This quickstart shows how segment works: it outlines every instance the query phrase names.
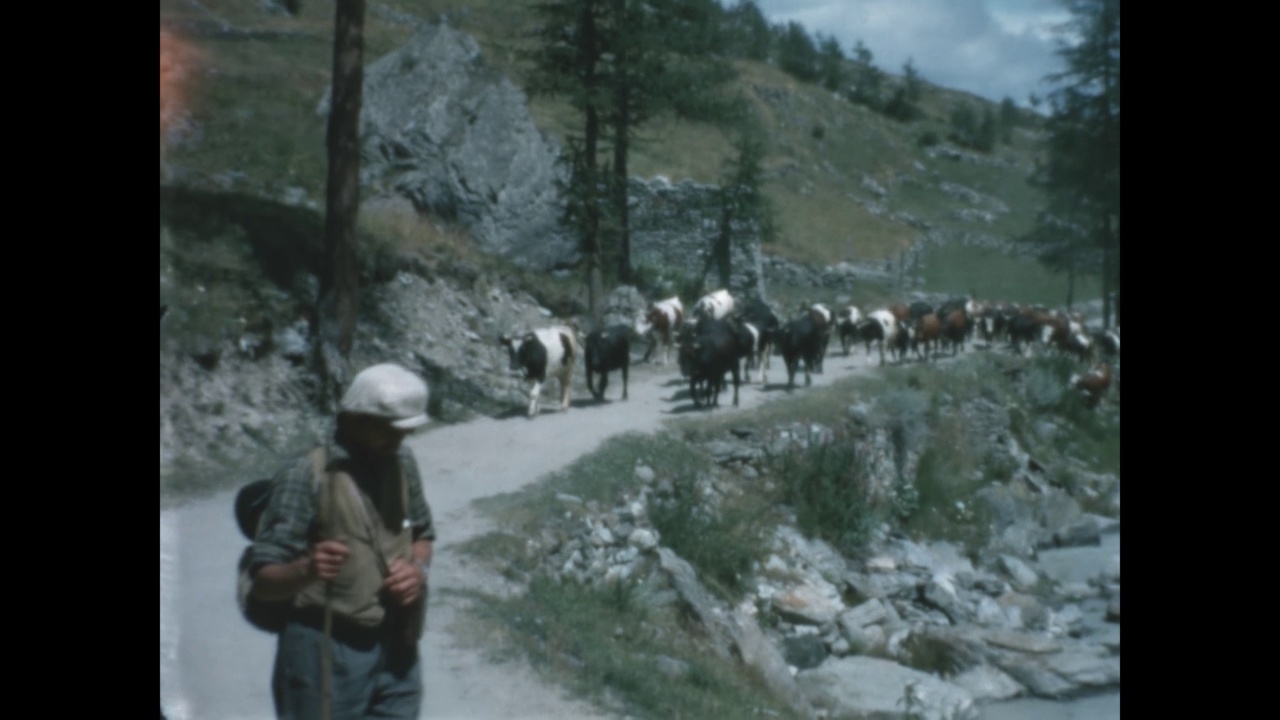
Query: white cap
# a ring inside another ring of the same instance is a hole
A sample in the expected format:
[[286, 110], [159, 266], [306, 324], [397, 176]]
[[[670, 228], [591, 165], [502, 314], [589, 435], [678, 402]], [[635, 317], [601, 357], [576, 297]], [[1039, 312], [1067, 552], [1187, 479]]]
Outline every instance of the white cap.
[[429, 419], [426, 413], [428, 390], [426, 383], [415, 374], [396, 364], [384, 363], [367, 368], [356, 375], [341, 401], [340, 408], [342, 412], [369, 415], [390, 419], [394, 427], [401, 429], [412, 429], [427, 423]]

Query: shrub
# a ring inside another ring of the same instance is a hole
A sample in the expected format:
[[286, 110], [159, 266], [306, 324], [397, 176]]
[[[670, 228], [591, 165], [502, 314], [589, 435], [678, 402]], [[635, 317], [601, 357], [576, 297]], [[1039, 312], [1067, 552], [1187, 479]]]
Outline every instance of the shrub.
[[758, 493], [747, 493], [712, 504], [704, 499], [698, 478], [688, 473], [673, 478], [674, 497], [666, 502], [654, 503], [649, 512], [651, 521], [660, 534], [663, 544], [691, 563], [705, 582], [730, 600], [746, 589], [742, 582], [752, 569], [752, 564], [764, 554], [767, 541], [762, 531], [769, 525], [763, 519], [771, 512], [768, 504], [761, 501]]
[[965, 430], [965, 423], [957, 413], [941, 413], [921, 456], [914, 484], [918, 494], [918, 510], [903, 523], [909, 529], [920, 535], [957, 542], [973, 550], [984, 547], [988, 539], [988, 513], [984, 506], [974, 502], [974, 493], [988, 482], [985, 471], [986, 459], [975, 455], [972, 442]]
[[1065, 380], [1055, 368], [1043, 363], [1036, 363], [1026, 373], [1023, 389], [1028, 406], [1036, 411], [1048, 411], [1058, 407], [1063, 398], [1066, 385]]
[[865, 467], [857, 448], [842, 431], [829, 438], [813, 437], [806, 447], [795, 448], [774, 459], [779, 500], [795, 509], [797, 527], [807, 536], [821, 538], [843, 553], [851, 554], [862, 548], [868, 540], [876, 519], [868, 499], [868, 487]]

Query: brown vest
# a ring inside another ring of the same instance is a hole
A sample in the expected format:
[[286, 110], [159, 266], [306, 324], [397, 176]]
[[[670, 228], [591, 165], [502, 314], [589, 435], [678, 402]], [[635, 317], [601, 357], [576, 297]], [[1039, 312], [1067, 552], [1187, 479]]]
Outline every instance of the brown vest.
[[383, 581], [389, 571], [388, 566], [393, 559], [400, 558], [412, 562], [412, 530], [408, 522], [408, 493], [404, 473], [396, 461], [392, 477], [378, 478], [379, 482], [392, 483], [381, 492], [380, 506], [364, 493], [346, 470], [352, 461], [348, 459], [327, 460], [323, 446], [312, 452], [313, 472], [329, 481], [319, 483], [316, 499], [321, 537], [341, 540], [351, 551], [333, 583], [313, 583], [295, 597], [295, 606], [325, 608], [327, 587], [331, 585], [333, 613], [360, 625], [374, 628], [382, 624], [387, 608], [381, 603]]

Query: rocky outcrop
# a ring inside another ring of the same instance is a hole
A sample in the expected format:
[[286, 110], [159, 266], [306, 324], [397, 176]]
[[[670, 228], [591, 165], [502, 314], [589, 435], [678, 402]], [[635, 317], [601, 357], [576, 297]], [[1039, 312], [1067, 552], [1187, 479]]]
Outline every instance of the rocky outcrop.
[[[1107, 537], [1118, 537], [1118, 522], [1083, 512], [1067, 491], [1047, 482], [1042, 492], [1033, 492], [1020, 470], [972, 503], [991, 507], [992, 535], [988, 546], [967, 549], [945, 541], [918, 542], [881, 525], [861, 552], [848, 556], [784, 523], [773, 529], [768, 556], [759, 562], [735, 605], [706, 592], [690, 564], [677, 556], [649, 520], [649, 507], [670, 507], [675, 483], [643, 463], [635, 468], [636, 488], [610, 508], [578, 501], [563, 520], [550, 519], [541, 539], [530, 545], [541, 569], [563, 580], [595, 585], [630, 581], [650, 588], [650, 596], [681, 605], [701, 625], [717, 654], [743, 656], [782, 698], [801, 693], [814, 713], [836, 717], [973, 717], [978, 704], [1024, 695], [1058, 698], [1119, 685], [1119, 550], [1097, 546]], [[745, 479], [766, 476], [770, 460], [818, 443], [853, 442], [863, 458], [882, 458], [867, 465], [868, 488], [892, 492], [901, 482], [893, 445], [904, 442], [907, 453], [918, 455], [924, 432], [912, 428], [916, 414], [911, 397], [886, 397], [848, 408], [850, 430], [841, 433], [815, 423], [781, 425], [762, 431], [737, 428], [699, 442], [717, 469], [698, 478], [699, 512], [715, 513], [719, 500], [739, 490]], [[1009, 419], [1005, 409], [981, 399], [954, 408], [974, 430], [971, 441], [988, 444], [994, 454], [1009, 453], [1013, 464], [1038, 466], [1009, 439]], [[1069, 554], [1076, 549], [1112, 560], [1073, 561]], [[898, 441], [885, 426], [899, 425]], [[1010, 537], [1026, 539], [1014, 551]], [[1092, 569], [1086, 575], [1070, 568], [1082, 565]]]
[[[577, 257], [574, 240], [560, 228], [561, 205], [555, 185], [565, 177], [557, 161], [559, 146], [533, 124], [526, 96], [504, 75], [486, 64], [473, 37], [443, 24], [425, 24], [401, 47], [366, 67], [361, 124], [362, 152], [362, 182], [368, 195], [393, 194], [409, 198], [418, 208], [467, 227], [485, 250], [545, 269], [571, 264]], [[327, 95], [319, 110], [327, 113]]]

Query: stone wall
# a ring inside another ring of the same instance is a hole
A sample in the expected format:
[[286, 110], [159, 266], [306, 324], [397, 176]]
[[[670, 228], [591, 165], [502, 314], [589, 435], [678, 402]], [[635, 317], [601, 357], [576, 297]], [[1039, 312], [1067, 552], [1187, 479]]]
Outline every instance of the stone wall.
[[[720, 209], [716, 200], [717, 187], [686, 181], [672, 183], [663, 176], [647, 180], [632, 178], [630, 184], [631, 212], [632, 266], [643, 271], [647, 268], [658, 272], [663, 278], [679, 287], [682, 278], [700, 277], [706, 268], [705, 290], [711, 291], [720, 288], [719, 270], [713, 262], [708, 269], [708, 260], [720, 231]], [[732, 230], [729, 291], [737, 297], [756, 297], [766, 300], [759, 232], [752, 226], [735, 223]]]

